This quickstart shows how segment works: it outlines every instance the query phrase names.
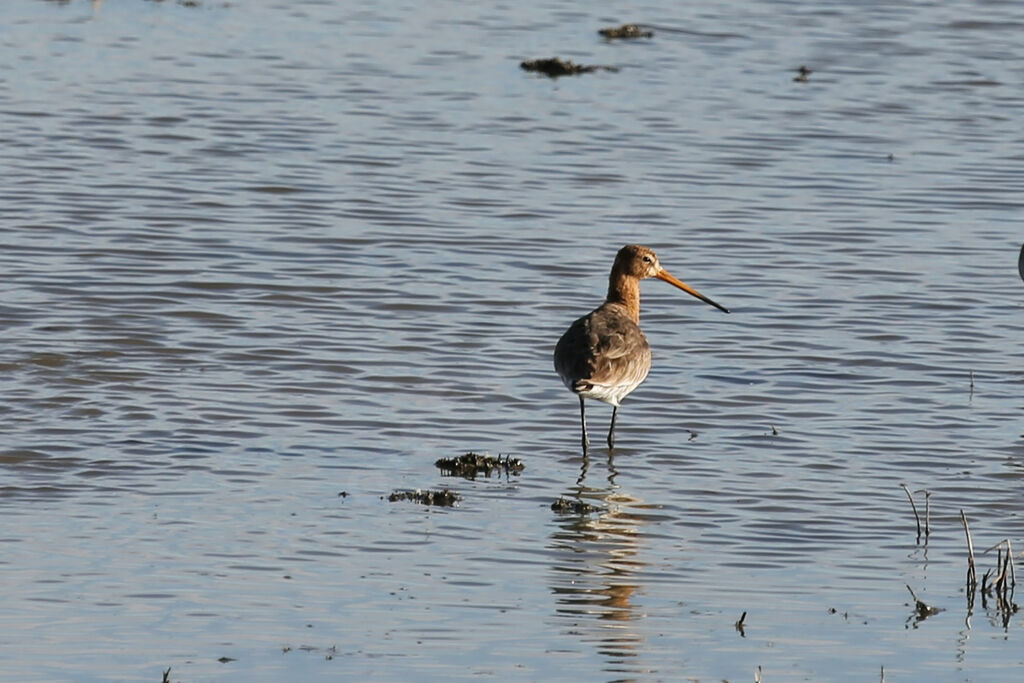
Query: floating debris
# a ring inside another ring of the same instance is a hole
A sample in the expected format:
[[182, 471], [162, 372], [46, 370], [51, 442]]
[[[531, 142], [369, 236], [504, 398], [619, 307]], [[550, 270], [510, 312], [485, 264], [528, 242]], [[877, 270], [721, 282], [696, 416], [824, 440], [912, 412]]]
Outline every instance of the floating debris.
[[462, 498], [456, 493], [448, 489], [444, 489], [439, 491], [415, 489], [417, 490], [397, 490], [391, 493], [386, 499], [390, 502], [404, 501], [408, 500], [426, 505], [430, 505], [450, 507], [454, 506]]
[[522, 461], [511, 456], [499, 457], [478, 454], [473, 452], [468, 452], [463, 455], [455, 458], [441, 458], [434, 462], [444, 476], [460, 476], [467, 479], [475, 479], [478, 474], [483, 474], [489, 477], [495, 471], [508, 475], [521, 473], [525, 467]]
[[551, 509], [556, 512], [566, 514], [588, 514], [599, 511], [602, 509], [579, 500], [572, 500], [561, 497], [551, 505]]
[[907, 589], [911, 594], [915, 602], [915, 612], [914, 623], [916, 624], [942, 611], [942, 608], [935, 607], [927, 604], [919, 598], [910, 586], [906, 584]]
[[804, 65], [801, 65], [797, 71], [798, 75], [792, 79], [796, 82], [808, 82], [809, 78], [809, 75], [813, 73], [811, 69]]
[[570, 60], [562, 60], [554, 56], [553, 58], [528, 60], [522, 62], [520, 66], [526, 71], [542, 73], [552, 78], [568, 75], [573, 75], [602, 70], [617, 72], [619, 68], [611, 66], [585, 65], [576, 64]]
[[655, 33], [636, 24], [624, 24], [618, 27], [601, 28], [598, 32], [601, 36], [607, 39], [629, 39], [652, 38]]

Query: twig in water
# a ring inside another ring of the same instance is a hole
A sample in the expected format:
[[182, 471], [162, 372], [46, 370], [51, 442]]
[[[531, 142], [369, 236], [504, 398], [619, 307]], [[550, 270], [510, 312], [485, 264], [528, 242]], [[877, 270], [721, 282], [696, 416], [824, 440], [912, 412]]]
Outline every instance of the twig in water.
[[1010, 545], [1010, 539], [1007, 539], [1007, 561], [1010, 565], [1010, 587], [1011, 593], [1017, 586], [1017, 573], [1014, 569], [1014, 551], [1013, 546]]
[[[996, 569], [998, 573], [996, 580], [992, 583], [990, 587], [1003, 592], [1012, 591], [1015, 587], [1015, 570], [1013, 562], [1013, 558], [1012, 545], [1009, 539], [1007, 538], [985, 550], [983, 554], [987, 554], [994, 549], [998, 550]], [[1006, 553], [1004, 557], [1002, 549], [1005, 544], [1006, 549]]]
[[[986, 599], [989, 595], [995, 599], [997, 612], [1001, 613], [1004, 628], [1008, 627], [1011, 616], [1019, 611], [1019, 607], [1013, 600], [1013, 595], [1015, 584], [1015, 572], [1012, 555], [1012, 546], [1009, 539], [1004, 539], [995, 545], [985, 550], [985, 554], [994, 549], [998, 550], [997, 560], [995, 569], [987, 570], [982, 581], [982, 594], [983, 606], [987, 607]], [[1004, 544], [1007, 548], [1004, 554], [1003, 548]]]
[[961, 508], [960, 513], [962, 524], [964, 528], [966, 536], [969, 554], [968, 558], [967, 589], [969, 593], [972, 597], [977, 586], [976, 568], [974, 554], [973, 544], [968, 525], [967, 518]]
[[921, 527], [920, 518], [912, 495], [905, 482], [900, 484], [905, 492], [910, 502], [915, 518], [917, 533], [917, 540], [920, 541], [921, 533]]
[[919, 620], [922, 620], [943, 610], [942, 609], [931, 606], [920, 600], [909, 584], [905, 584], [914, 599], [915, 603], [915, 607]]
[[996, 592], [1000, 597], [1005, 594], [1007, 582], [1007, 569], [1005, 560], [1003, 558], [1002, 544], [999, 544], [997, 552], [997, 562], [996, 566], [998, 573], [995, 583]]
[[748, 612], [744, 611], [739, 619], [734, 624], [736, 630], [740, 633], [741, 637], [745, 637], [744, 624], [747, 613]]
[[925, 491], [925, 533], [926, 539], [930, 534], [930, 500], [931, 492], [926, 490]]

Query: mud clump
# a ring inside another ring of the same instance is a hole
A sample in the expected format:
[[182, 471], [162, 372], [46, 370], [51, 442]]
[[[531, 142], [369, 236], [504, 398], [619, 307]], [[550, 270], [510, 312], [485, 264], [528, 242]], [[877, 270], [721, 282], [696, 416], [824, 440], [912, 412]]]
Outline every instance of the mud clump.
[[525, 467], [521, 460], [509, 456], [497, 457], [468, 452], [463, 455], [453, 458], [441, 458], [435, 461], [435, 466], [440, 469], [442, 474], [448, 476], [460, 476], [467, 479], [474, 479], [481, 474], [490, 477], [492, 473], [496, 472], [508, 475], [521, 473]]
[[574, 75], [603, 70], [617, 73], [618, 68], [613, 66], [589, 65], [581, 65], [568, 60], [564, 60], [554, 57], [552, 58], [528, 60], [521, 62], [521, 68], [526, 71], [542, 73], [552, 78], [569, 75]]
[[600, 511], [601, 508], [578, 500], [572, 500], [561, 497], [551, 505], [551, 509], [557, 513], [568, 514], [588, 514]]
[[418, 489], [414, 490], [397, 490], [388, 495], [387, 500], [390, 502], [407, 501], [411, 501], [426, 505], [430, 505], [448, 507], [453, 507], [462, 498], [456, 493], [448, 489], [438, 490], [425, 490]]
[[636, 24], [624, 24], [618, 27], [612, 27], [600, 29], [598, 33], [603, 37], [610, 40], [615, 39], [629, 39], [652, 38], [654, 34], [652, 30], [645, 29]]

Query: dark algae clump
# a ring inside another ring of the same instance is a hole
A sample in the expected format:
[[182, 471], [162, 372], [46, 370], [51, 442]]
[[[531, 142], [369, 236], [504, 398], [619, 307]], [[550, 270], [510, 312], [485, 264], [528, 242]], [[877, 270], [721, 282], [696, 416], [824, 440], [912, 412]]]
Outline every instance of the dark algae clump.
[[610, 40], [615, 39], [629, 39], [650, 38], [654, 35], [653, 31], [644, 28], [636, 24], [624, 24], [617, 27], [610, 27], [601, 29], [597, 32], [603, 37]]
[[527, 71], [541, 73], [553, 78], [561, 76], [582, 74], [602, 70], [613, 72], [617, 72], [618, 68], [613, 66], [585, 65], [576, 64], [570, 60], [562, 60], [557, 57], [528, 60], [521, 62], [521, 68]]
[[463, 455], [453, 458], [441, 458], [435, 461], [435, 466], [440, 469], [443, 475], [452, 476], [460, 476], [467, 479], [475, 479], [477, 475], [482, 474], [489, 477], [494, 472], [509, 474], [519, 474], [524, 470], [524, 464], [518, 458], [483, 455], [472, 452], [468, 452]]
[[461, 498], [458, 494], [449, 489], [437, 490], [425, 490], [418, 489], [414, 490], [397, 490], [391, 493], [387, 498], [389, 502], [406, 501], [411, 501], [426, 505], [430, 505], [448, 507], [454, 506]]
[[600, 511], [601, 508], [584, 502], [579, 500], [572, 500], [561, 497], [551, 505], [553, 511], [564, 514], [588, 514]]

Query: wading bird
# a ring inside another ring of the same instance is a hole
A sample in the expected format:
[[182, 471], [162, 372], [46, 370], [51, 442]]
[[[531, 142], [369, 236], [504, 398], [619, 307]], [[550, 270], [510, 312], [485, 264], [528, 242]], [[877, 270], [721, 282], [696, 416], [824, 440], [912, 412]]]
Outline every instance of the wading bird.
[[587, 453], [589, 446], [586, 424], [584, 398], [596, 399], [612, 405], [613, 409], [607, 440], [609, 448], [613, 448], [615, 423], [620, 402], [646, 378], [651, 366], [651, 351], [646, 337], [639, 326], [640, 298], [640, 280], [653, 277], [666, 281], [693, 296], [727, 313], [727, 309], [669, 274], [661, 265], [653, 249], [638, 245], [626, 245], [619, 250], [611, 270], [606, 300], [600, 307], [573, 322], [557, 343], [554, 352], [554, 368], [568, 389], [579, 396], [583, 453]]

